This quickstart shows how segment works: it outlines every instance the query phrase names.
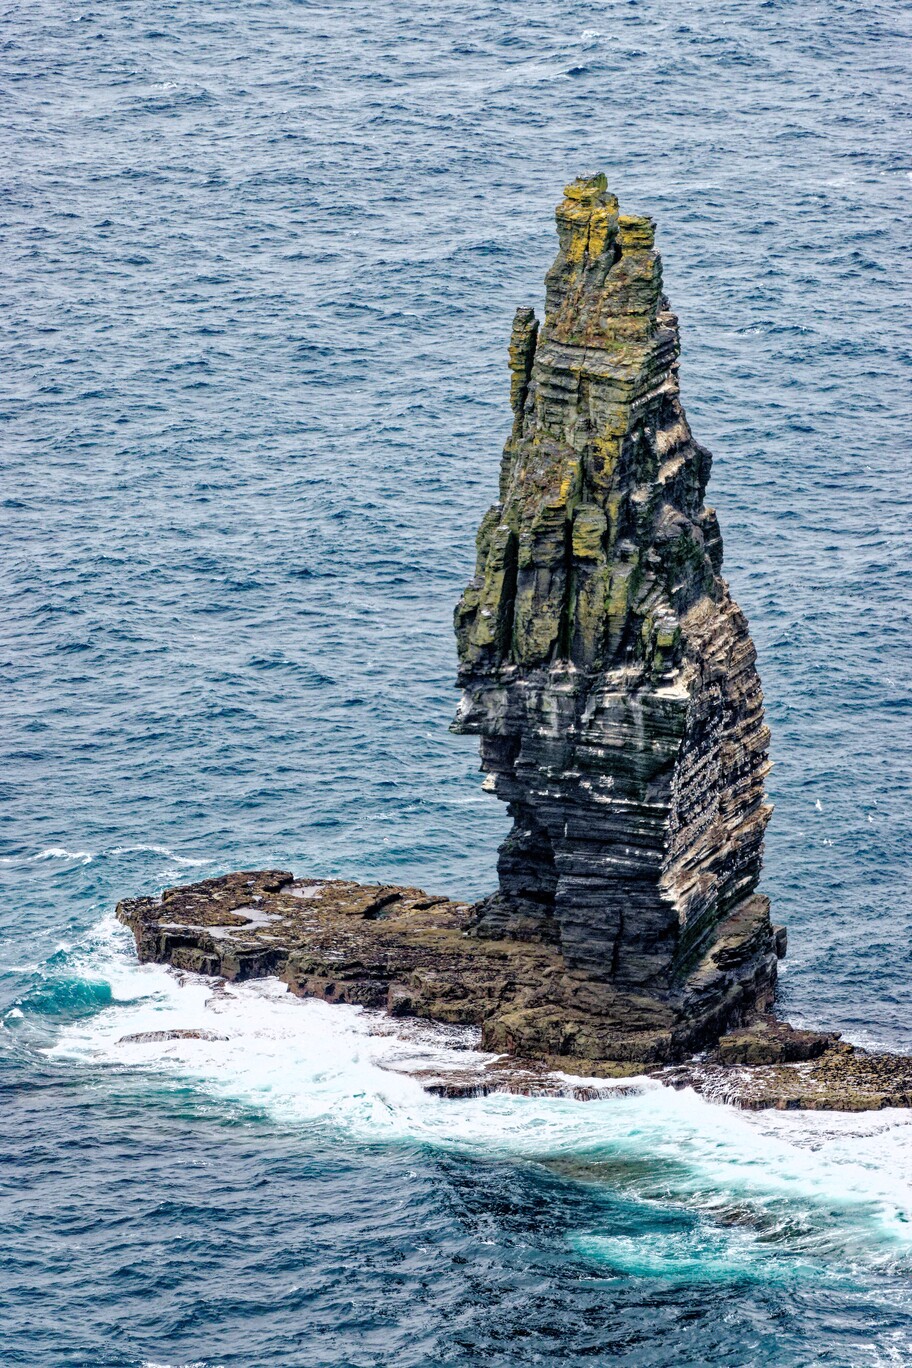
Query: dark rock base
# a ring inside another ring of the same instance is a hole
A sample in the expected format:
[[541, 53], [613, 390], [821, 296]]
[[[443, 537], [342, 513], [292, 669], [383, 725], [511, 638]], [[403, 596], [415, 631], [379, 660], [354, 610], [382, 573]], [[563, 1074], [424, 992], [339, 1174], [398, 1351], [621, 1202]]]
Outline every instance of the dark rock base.
[[482, 1048], [508, 1057], [479, 1077], [423, 1081], [428, 1090], [452, 1097], [507, 1090], [567, 1096], [600, 1096], [599, 1088], [555, 1081], [554, 1071], [590, 1078], [615, 1078], [648, 1073], [676, 1087], [692, 1086], [708, 1097], [748, 1107], [823, 1107], [846, 1110], [912, 1105], [912, 1058], [864, 1055], [831, 1035], [798, 1031], [757, 1013], [757, 1004], [768, 1007], [775, 978], [775, 938], [764, 899], [752, 899], [721, 927], [683, 984], [662, 996], [640, 997], [566, 965], [556, 945], [471, 936], [473, 908], [417, 889], [298, 878], [283, 870], [241, 872], [163, 891], [161, 897], [123, 900], [116, 916], [133, 931], [140, 960], [235, 980], [277, 975], [298, 995], [386, 1010], [392, 1015], [480, 1028]]

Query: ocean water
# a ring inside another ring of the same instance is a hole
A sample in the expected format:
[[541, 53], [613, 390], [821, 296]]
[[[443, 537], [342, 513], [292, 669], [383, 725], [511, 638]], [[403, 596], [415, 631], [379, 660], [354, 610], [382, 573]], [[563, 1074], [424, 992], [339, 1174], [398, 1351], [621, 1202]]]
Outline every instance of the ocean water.
[[[670, 298], [682, 321], [682, 393], [696, 435], [716, 453], [710, 490], [724, 529], [726, 573], [753, 626], [774, 740], [765, 888], [790, 932], [781, 1011], [864, 1044], [912, 1051], [912, 706], [910, 454], [910, 8], [899, 1], [687, 0], [309, 3], [30, 2], [1, 10], [2, 481], [0, 1089], [0, 1364], [46, 1368], [298, 1368], [498, 1364], [875, 1365], [912, 1363], [912, 1114], [746, 1116], [653, 1086], [593, 1102], [495, 1097], [459, 1103], [430, 1098], [396, 1068], [409, 1052], [458, 1059], [459, 1040], [403, 1045], [367, 1013], [294, 1000], [275, 982], [228, 987], [136, 963], [129, 937], [111, 917], [116, 899], [245, 865], [406, 882], [470, 898], [489, 890], [506, 813], [480, 790], [474, 745], [446, 731], [455, 703], [451, 609], [471, 569], [475, 525], [492, 498], [509, 415], [505, 349], [515, 305], [541, 302], [560, 187], [575, 174], [603, 168], [626, 209], [655, 215]], [[123, 1044], [136, 1031], [198, 1026], [225, 1039]]]

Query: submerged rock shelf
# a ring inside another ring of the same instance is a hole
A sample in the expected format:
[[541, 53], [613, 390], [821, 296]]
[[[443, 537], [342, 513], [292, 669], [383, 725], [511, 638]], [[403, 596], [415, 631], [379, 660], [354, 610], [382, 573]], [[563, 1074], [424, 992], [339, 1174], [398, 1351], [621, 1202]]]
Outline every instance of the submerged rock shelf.
[[455, 610], [461, 700], [453, 730], [480, 736], [484, 787], [508, 804], [514, 827], [499, 852], [497, 892], [473, 906], [408, 888], [296, 877], [282, 870], [247, 871], [119, 904], [118, 915], [134, 932], [140, 958], [234, 980], [278, 974], [295, 993], [480, 1030], [482, 1048], [503, 1057], [460, 1080], [424, 1078], [425, 1087], [451, 1097], [500, 1090], [597, 1097], [599, 1087], [559, 1076], [620, 1077], [645, 1073], [737, 1105], [860, 1109], [912, 1104], [912, 1059], [864, 1054], [830, 1035], [793, 1030], [770, 1015], [786, 930], [772, 925], [768, 900], [757, 891], [770, 806], [764, 799], [769, 737], [749, 627], [721, 575], [722, 539], [715, 511], [704, 502], [712, 456], [691, 434], [678, 391], [678, 323], [665, 296], [651, 219], [621, 215], [602, 175], [572, 182], [556, 212], [560, 252], [547, 276], [544, 322], [525, 307], [515, 317], [509, 349], [514, 424], [504, 450], [499, 496], [478, 531], [476, 572]]

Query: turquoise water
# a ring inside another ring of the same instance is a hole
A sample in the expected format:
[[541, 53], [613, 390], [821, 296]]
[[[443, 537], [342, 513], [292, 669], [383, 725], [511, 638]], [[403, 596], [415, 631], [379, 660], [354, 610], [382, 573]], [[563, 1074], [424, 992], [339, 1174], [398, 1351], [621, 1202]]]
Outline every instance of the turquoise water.
[[[498, 1097], [456, 1104], [428, 1098], [396, 1065], [464, 1057], [451, 1040], [396, 1041], [363, 1013], [290, 1000], [275, 983], [227, 989], [137, 963], [111, 912], [116, 898], [250, 864], [406, 882], [471, 898], [489, 889], [506, 814], [481, 791], [473, 745], [446, 732], [456, 698], [451, 620], [510, 422], [505, 347], [515, 305], [540, 302], [561, 185], [580, 171], [604, 168], [624, 207], [656, 216], [668, 290], [682, 323], [684, 400], [696, 435], [716, 453], [710, 492], [722, 519], [727, 573], [756, 637], [774, 741], [765, 887], [791, 935], [781, 1010], [864, 1043], [912, 1050], [909, 880], [912, 660], [907, 618], [910, 586], [909, 9], [899, 4], [466, 4], [297, 4], [51, 6], [39, 0], [2, 13], [3, 438], [2, 863], [0, 1110], [0, 1363], [14, 1365], [503, 1365], [543, 1363], [877, 1365], [912, 1361], [912, 1133], [908, 1116], [743, 1116], [653, 1087], [594, 1103]], [[123, 1045], [135, 1031], [197, 1025], [228, 1039]]]

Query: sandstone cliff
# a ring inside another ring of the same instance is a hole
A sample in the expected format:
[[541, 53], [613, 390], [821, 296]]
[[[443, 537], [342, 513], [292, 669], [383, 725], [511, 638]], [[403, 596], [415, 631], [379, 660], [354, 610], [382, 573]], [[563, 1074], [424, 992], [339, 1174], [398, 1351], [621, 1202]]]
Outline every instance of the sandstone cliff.
[[[679, 396], [677, 320], [665, 300], [652, 220], [621, 215], [602, 175], [569, 184], [556, 213], [560, 252], [547, 276], [544, 323], [527, 307], [516, 312], [509, 352], [514, 423], [503, 454], [499, 499], [481, 522], [476, 571], [455, 612], [463, 699], [453, 729], [479, 735], [487, 786], [508, 804], [514, 826], [499, 854], [499, 890], [476, 910], [475, 935], [553, 942], [567, 965], [625, 991], [661, 997], [682, 995], [683, 1015], [715, 1014], [719, 1027], [769, 1003], [785, 934], [770, 927], [768, 901], [756, 892], [769, 807], [764, 800], [768, 740], [753, 647], [745, 620], [721, 576], [722, 544], [715, 512], [703, 502], [712, 457], [692, 436]], [[729, 946], [719, 965], [700, 962], [723, 939]], [[739, 992], [719, 978], [739, 959]]]

